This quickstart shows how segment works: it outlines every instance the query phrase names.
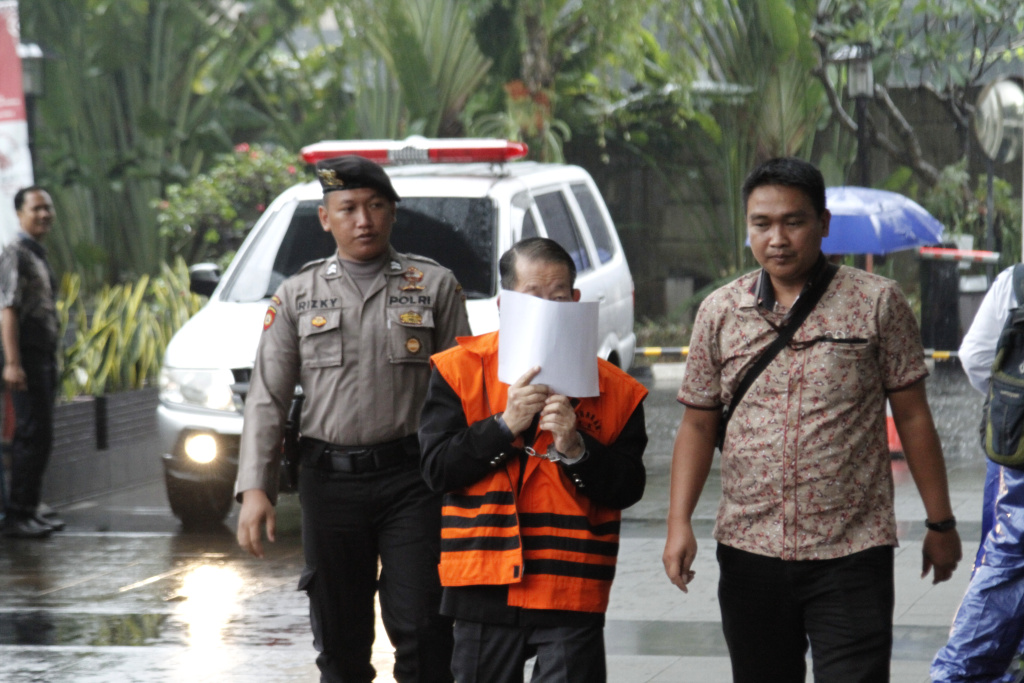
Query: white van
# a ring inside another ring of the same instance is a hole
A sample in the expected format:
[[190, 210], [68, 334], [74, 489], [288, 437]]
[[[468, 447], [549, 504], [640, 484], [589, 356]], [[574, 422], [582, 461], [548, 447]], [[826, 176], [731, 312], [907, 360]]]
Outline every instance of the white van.
[[[587, 171], [572, 165], [512, 161], [525, 155], [525, 144], [499, 140], [432, 140], [413, 138], [403, 141], [326, 141], [303, 149], [307, 162], [354, 152], [388, 165], [387, 169], [400, 200], [391, 242], [398, 251], [424, 254], [451, 269], [465, 290], [471, 328], [475, 335], [497, 329], [498, 259], [515, 241], [532, 236], [547, 236], [559, 242], [575, 258], [581, 300], [600, 301], [600, 356], [628, 370], [635, 352], [633, 282], [615, 228], [601, 196]], [[231, 508], [242, 421], [242, 408], [269, 298], [283, 281], [308, 261], [328, 256], [337, 248], [331, 235], [320, 227], [317, 210], [323, 195], [316, 181], [294, 186], [275, 199], [251, 231], [221, 279], [210, 267], [194, 269], [193, 290], [211, 295], [208, 304], [175, 334], [168, 346], [161, 371], [158, 421], [168, 496], [174, 514], [186, 525], [220, 522]]]

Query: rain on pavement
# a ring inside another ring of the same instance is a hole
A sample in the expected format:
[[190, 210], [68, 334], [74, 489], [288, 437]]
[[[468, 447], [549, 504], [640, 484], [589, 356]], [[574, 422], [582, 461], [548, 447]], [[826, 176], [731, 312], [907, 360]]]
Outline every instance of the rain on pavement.
[[[138, 487], [59, 508], [69, 527], [44, 541], [0, 539], [0, 681], [15, 683], [33, 681], [64, 682], [180, 681], [190, 683], [261, 680], [268, 683], [318, 680], [305, 595], [295, 589], [302, 562], [298, 501], [294, 495], [282, 497], [278, 514], [278, 541], [267, 546], [267, 560], [251, 559], [236, 546], [233, 532], [235, 512], [220, 527], [185, 533], [169, 511], [161, 480]], [[677, 381], [656, 381], [643, 379], [652, 392], [646, 404], [650, 441], [645, 458], [649, 475], [644, 499], [624, 514], [622, 551], [606, 629], [610, 681], [716, 680], [728, 674], [728, 662], [715, 615], [713, 545], [710, 535], [718, 496], [717, 463], [696, 514], [696, 527], [702, 550], [697, 562], [704, 592], [684, 597], [665, 580], [660, 564], [672, 443], [682, 410], [674, 398]], [[970, 390], [957, 364], [937, 368], [929, 382], [929, 397], [945, 449], [966, 558], [973, 558], [978, 538], [984, 461], [976, 445], [981, 397]], [[926, 681], [927, 661], [942, 643], [969, 573], [966, 559], [950, 586], [933, 590], [914, 575], [906, 583], [921, 593], [904, 612], [910, 612], [931, 601], [935, 617], [923, 624], [897, 625], [893, 680]], [[902, 462], [894, 460], [901, 545], [912, 546], [922, 535], [920, 504]], [[392, 652], [380, 624], [373, 658], [380, 681], [390, 681]], [[904, 573], [897, 555], [898, 604]]]

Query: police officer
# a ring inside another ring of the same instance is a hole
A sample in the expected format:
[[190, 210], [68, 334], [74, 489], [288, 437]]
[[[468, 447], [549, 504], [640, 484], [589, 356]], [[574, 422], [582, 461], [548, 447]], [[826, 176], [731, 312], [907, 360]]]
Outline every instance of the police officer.
[[15, 414], [15, 427], [11, 449], [11, 488], [3, 532], [7, 536], [22, 538], [43, 538], [64, 527], [64, 522], [54, 515], [45, 517], [39, 513], [42, 482], [52, 449], [54, 404], [57, 388], [57, 357], [59, 329], [55, 306], [56, 281], [47, 261], [46, 251], [41, 242], [51, 229], [56, 214], [50, 195], [42, 187], [32, 186], [17, 191], [14, 201], [21, 231], [0, 255], [0, 325], [3, 348], [3, 380], [11, 395]]
[[394, 678], [400, 682], [450, 681], [451, 622], [438, 615], [440, 592], [438, 573], [441, 498], [428, 490], [418, 471], [417, 421], [430, 377], [429, 357], [469, 332], [463, 292], [451, 272], [427, 258], [397, 252], [388, 244], [399, 198], [383, 168], [359, 156], [344, 156], [319, 162], [316, 169], [325, 196], [318, 212], [323, 229], [332, 234], [339, 248], [334, 256], [310, 263], [281, 285], [268, 307], [245, 408], [236, 493], [242, 502], [237, 534], [241, 547], [262, 558], [261, 528], [273, 542], [280, 446], [290, 403], [299, 383], [305, 396], [301, 418], [299, 489], [306, 565], [298, 586], [310, 597], [310, 617], [322, 682], [372, 681], [376, 672], [370, 663], [375, 621], [374, 596], [379, 584], [383, 623], [395, 650]]

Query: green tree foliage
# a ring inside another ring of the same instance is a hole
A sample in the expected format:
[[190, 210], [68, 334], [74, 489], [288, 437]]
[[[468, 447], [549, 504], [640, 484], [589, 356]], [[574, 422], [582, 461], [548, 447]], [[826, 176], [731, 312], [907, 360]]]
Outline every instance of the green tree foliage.
[[73, 342], [65, 349], [61, 377], [61, 394], [65, 399], [84, 394], [95, 395], [151, 386], [157, 378], [166, 346], [173, 335], [204, 303], [204, 299], [189, 291], [189, 275], [184, 260], [178, 258], [172, 267], [162, 263], [160, 276], [155, 278], [144, 275], [137, 282], [104, 287], [93, 297], [83, 298], [80, 278], [76, 273], [63, 276], [58, 308], [62, 336], [66, 338], [68, 328], [72, 330]]
[[873, 147], [883, 150], [896, 164], [908, 166], [926, 187], [940, 181], [940, 165], [922, 144], [907, 115], [892, 98], [890, 83], [915, 90], [947, 111], [953, 122], [962, 155], [966, 156], [972, 143], [971, 118], [977, 87], [991, 77], [997, 68], [1012, 58], [1024, 59], [1024, 49], [1017, 40], [1024, 29], [1024, 5], [1017, 0], [915, 0], [909, 3], [895, 0], [826, 0], [818, 6], [813, 36], [819, 52], [819, 67], [815, 70], [830, 99], [832, 119], [846, 130], [856, 134], [857, 124], [842, 93], [846, 69], [834, 60], [839, 47], [854, 45], [869, 46], [873, 54], [874, 92], [867, 122], [869, 139]]
[[480, 50], [473, 35], [471, 22], [463, 4], [453, 0], [393, 0], [389, 2], [375, 2], [373, 19], [367, 29], [367, 36], [398, 85], [403, 103], [408, 110], [410, 129], [421, 129], [426, 136], [455, 137], [464, 135], [461, 114], [469, 98], [482, 81], [491, 64]]
[[218, 161], [209, 171], [199, 174], [186, 185], [174, 184], [167, 187], [165, 199], [157, 200], [157, 221], [163, 239], [167, 240], [172, 252], [184, 258], [188, 264], [208, 260], [227, 261], [271, 201], [284, 190], [299, 182], [312, 179], [311, 174], [307, 173], [294, 152], [280, 147], [267, 147], [242, 143], [233, 152], [218, 156]]
[[487, 91], [471, 108], [471, 132], [483, 135], [498, 135], [528, 142], [532, 158], [556, 162], [563, 160], [563, 146], [574, 130], [595, 134], [600, 144], [604, 144], [605, 129], [631, 126], [629, 105], [636, 105], [652, 94], [661, 101], [676, 88], [663, 88], [671, 80], [688, 82], [691, 72], [685, 69], [669, 75], [671, 58], [661, 47], [651, 28], [659, 26], [659, 14], [670, 6], [657, 0], [579, 0], [476, 0], [472, 3], [479, 43], [496, 65]]
[[341, 32], [340, 44], [325, 43], [326, 61], [345, 65], [342, 94], [333, 98], [336, 105], [349, 109], [339, 131], [327, 125], [316, 137], [344, 137], [397, 139], [416, 134], [432, 137], [464, 135], [463, 111], [469, 99], [480, 86], [491, 64], [478, 47], [465, 3], [458, 0], [316, 0], [306, 3], [307, 17], [319, 20], [324, 12], [334, 17]]
[[745, 243], [746, 231], [740, 188], [744, 177], [755, 164], [773, 156], [792, 155], [810, 158], [827, 105], [823, 89], [812, 75], [816, 55], [809, 34], [815, 3], [811, 0], [720, 0], [669, 15], [674, 23], [670, 25], [690, 55], [702, 63], [710, 80], [696, 97], [700, 132], [688, 137], [698, 157], [702, 180], [709, 202], [728, 206], [728, 226], [707, 224], [708, 262], [718, 264], [717, 275], [725, 278], [754, 264]]
[[50, 242], [58, 270], [80, 272], [87, 287], [158, 271], [165, 254], [155, 219], [154, 203], [167, 183], [184, 181], [202, 168], [210, 151], [230, 151], [235, 130], [256, 128], [269, 123], [261, 112], [236, 95], [249, 69], [290, 27], [287, 1], [257, 0], [246, 3], [249, 13], [231, 13], [238, 6], [213, 0], [63, 0], [59, 2], [30, 2], [20, 4], [23, 38], [40, 43], [55, 57], [46, 64], [47, 93], [40, 101], [37, 180], [50, 187], [59, 213], [59, 225]]
[[[975, 248], [984, 248], [987, 228], [988, 197], [986, 183], [980, 183], [978, 188], [971, 192], [972, 180], [967, 170], [967, 159], [963, 158], [960, 162], [943, 168], [939, 173], [937, 182], [922, 193], [921, 204], [945, 226], [947, 239], [957, 235], [968, 235], [974, 238]], [[996, 251], [1000, 251], [1002, 268], [1018, 262], [1021, 251], [1021, 202], [1013, 198], [1016, 193], [1009, 183], [999, 178], [993, 178], [993, 226], [996, 239]]]

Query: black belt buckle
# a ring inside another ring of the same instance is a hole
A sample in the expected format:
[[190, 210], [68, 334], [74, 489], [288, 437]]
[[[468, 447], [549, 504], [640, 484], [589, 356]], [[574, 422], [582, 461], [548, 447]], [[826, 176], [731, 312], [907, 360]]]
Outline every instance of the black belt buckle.
[[322, 470], [350, 474], [359, 474], [392, 468], [415, 462], [415, 458], [407, 438], [392, 442], [361, 448], [349, 448], [326, 445], [322, 446], [322, 454], [312, 459], [317, 463], [317, 467]]
[[329, 460], [329, 468], [331, 471], [352, 474], [357, 474], [374, 470], [375, 466], [373, 454], [372, 450], [368, 449], [353, 450], [344, 452], [334, 451], [329, 449], [325, 454]]

